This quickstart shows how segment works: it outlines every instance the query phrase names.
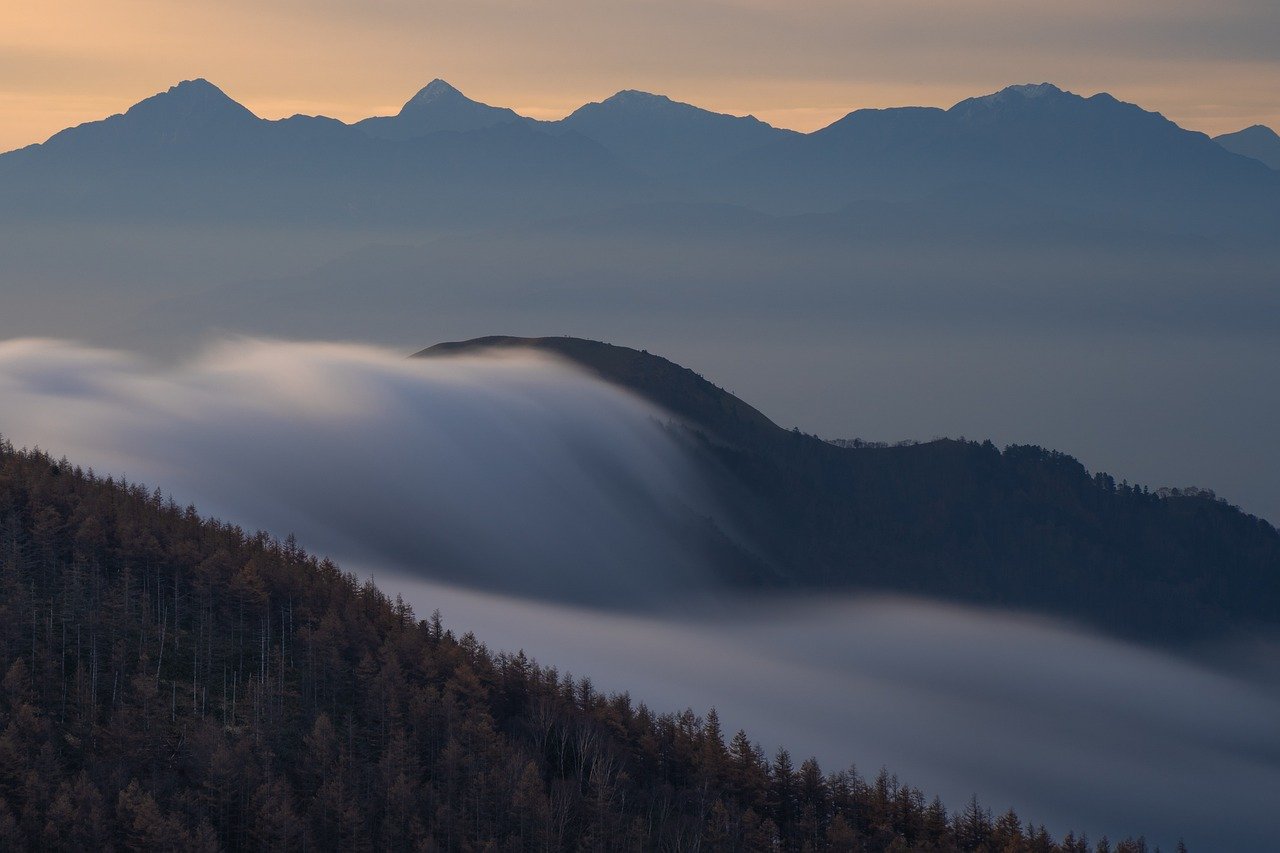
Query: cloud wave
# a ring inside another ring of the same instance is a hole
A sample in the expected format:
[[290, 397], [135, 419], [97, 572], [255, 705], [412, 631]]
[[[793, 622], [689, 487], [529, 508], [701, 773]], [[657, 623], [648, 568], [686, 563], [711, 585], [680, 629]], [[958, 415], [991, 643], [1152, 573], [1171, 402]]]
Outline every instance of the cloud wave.
[[413, 361], [389, 350], [354, 345], [244, 340], [222, 342], [182, 366], [165, 368], [125, 354], [44, 339], [0, 342], [0, 431], [16, 444], [42, 446], [98, 470], [157, 485], [221, 518], [279, 534], [295, 532], [304, 544], [364, 571], [393, 569], [527, 595], [597, 603], [632, 604], [656, 601], [711, 581], [698, 529], [716, 510], [664, 413], [561, 362], [536, 354], [504, 354]]

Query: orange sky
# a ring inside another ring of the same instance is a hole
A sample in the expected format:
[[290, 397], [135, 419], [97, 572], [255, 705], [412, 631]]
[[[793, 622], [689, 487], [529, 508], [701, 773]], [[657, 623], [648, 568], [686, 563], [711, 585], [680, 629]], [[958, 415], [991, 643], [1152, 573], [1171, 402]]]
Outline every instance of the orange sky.
[[111, 114], [182, 79], [205, 76], [264, 118], [317, 112], [348, 120], [393, 111], [434, 76], [448, 79], [471, 97], [538, 117], [555, 117], [622, 88], [641, 88], [725, 112], [754, 114], [772, 123], [809, 131], [861, 106], [944, 105], [1012, 83], [1050, 81], [1085, 95], [1104, 90], [1162, 112], [1187, 127], [1217, 133], [1260, 122], [1280, 127], [1280, 5], [1273, 0], [1081, 0], [1067, 5], [1008, 0], [434, 0], [50, 0], [37, 4], [6, 3], [0, 13], [0, 151], [42, 140], [63, 127]]

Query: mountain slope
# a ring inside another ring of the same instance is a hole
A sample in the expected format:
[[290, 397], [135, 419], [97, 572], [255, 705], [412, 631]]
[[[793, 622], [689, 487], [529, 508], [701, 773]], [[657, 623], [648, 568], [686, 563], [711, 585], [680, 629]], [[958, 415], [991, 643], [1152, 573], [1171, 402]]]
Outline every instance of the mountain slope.
[[471, 100], [445, 81], [437, 78], [414, 95], [395, 116], [372, 117], [356, 122], [353, 126], [371, 136], [382, 139], [403, 140], [443, 131], [464, 132], [520, 120], [520, 116], [510, 109], [493, 107]]
[[1239, 131], [1214, 137], [1214, 141], [1227, 150], [1237, 154], [1257, 160], [1275, 170], [1280, 170], [1280, 135], [1270, 128], [1263, 125], [1255, 125]]
[[205, 520], [140, 487], [98, 478], [42, 454], [18, 452], [0, 441], [0, 749], [0, 847], [6, 850], [385, 850], [742, 849], [897, 850], [917, 845], [940, 851], [972, 850], [981, 845], [1056, 851], [1045, 830], [1025, 830], [1013, 812], [995, 823], [976, 800], [954, 815], [887, 773], [866, 781], [851, 771], [825, 775], [814, 759], [795, 769], [785, 749], [769, 762], [743, 731], [726, 743], [716, 715], [656, 714], [625, 695], [606, 696], [520, 654], [495, 655], [469, 634], [458, 638], [438, 621], [418, 621], [408, 606], [286, 542]]
[[200, 78], [179, 83], [166, 91], [143, 100], [125, 112], [97, 122], [89, 122], [57, 133], [41, 146], [45, 149], [99, 155], [108, 150], [119, 156], [131, 151], [153, 152], [164, 147], [228, 144], [248, 130], [262, 124], [260, 119], [207, 80]]
[[1072, 457], [1042, 448], [947, 440], [897, 447], [843, 447], [779, 428], [755, 410], [690, 371], [647, 353], [595, 342], [561, 338], [482, 338], [432, 347], [418, 356], [433, 357], [496, 347], [524, 347], [561, 356], [671, 411], [703, 438], [703, 458], [728, 504], [741, 512], [741, 526], [773, 571], [749, 573], [747, 584], [808, 589], [865, 588], [1027, 609], [1093, 624], [1120, 635], [1176, 643], [1280, 626], [1280, 531], [1198, 490], [1155, 493], [1089, 471]]

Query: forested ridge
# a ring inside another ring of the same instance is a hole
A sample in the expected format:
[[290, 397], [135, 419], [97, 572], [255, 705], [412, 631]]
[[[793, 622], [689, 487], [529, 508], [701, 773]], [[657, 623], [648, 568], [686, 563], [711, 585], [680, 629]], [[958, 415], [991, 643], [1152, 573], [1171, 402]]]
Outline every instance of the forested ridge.
[[1071, 833], [1056, 841], [1010, 812], [995, 817], [975, 800], [953, 812], [889, 774], [825, 773], [812, 758], [797, 765], [783, 749], [770, 759], [742, 732], [726, 739], [715, 712], [658, 713], [515, 654], [494, 654], [474, 637], [445, 630], [438, 615], [419, 621], [408, 606], [288, 542], [207, 519], [140, 485], [104, 478], [41, 454], [0, 444], [0, 849], [391, 850], [829, 850], [1144, 851], [1143, 840], [1092, 843]]
[[1280, 530], [1200, 488], [1151, 490], [1089, 469], [1069, 454], [1034, 446], [997, 447], [991, 442], [948, 439], [890, 445], [853, 441], [834, 443], [776, 425], [756, 409], [691, 370], [647, 352], [585, 339], [488, 337], [433, 346], [417, 355], [431, 357], [501, 348], [531, 349], [564, 358], [668, 411], [695, 434], [694, 443], [720, 498], [741, 511], [738, 527], [751, 532], [749, 560], [738, 554], [723, 570], [728, 579], [743, 586], [883, 591], [1039, 612], [1087, 624], [1125, 638], [1176, 645], [1280, 627]]

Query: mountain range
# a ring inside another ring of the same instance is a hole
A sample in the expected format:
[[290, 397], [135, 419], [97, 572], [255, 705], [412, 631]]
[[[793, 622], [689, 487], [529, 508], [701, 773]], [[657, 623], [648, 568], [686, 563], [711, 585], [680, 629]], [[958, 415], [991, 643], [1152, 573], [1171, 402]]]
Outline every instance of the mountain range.
[[40, 143], [0, 156], [0, 215], [6, 218], [112, 216], [134, 218], [253, 218], [288, 222], [489, 223], [655, 201], [720, 202], [780, 213], [829, 211], [863, 198], [910, 200], [940, 194], [960, 201], [998, 189], [1096, 215], [1103, 221], [1222, 235], [1261, 234], [1280, 218], [1280, 174], [1236, 149], [1267, 159], [1256, 142], [1241, 150], [1240, 134], [1216, 142], [1106, 93], [1083, 98], [1047, 83], [1015, 86], [944, 109], [915, 107], [859, 111], [808, 135], [772, 127], [754, 118], [722, 115], [645, 92], [624, 91], [552, 123], [523, 119], [512, 110], [473, 102], [444, 81], [435, 80], [412, 97], [398, 114], [346, 124], [323, 116], [262, 120], [206, 80], [190, 80], [137, 104], [121, 115], [69, 128]]
[[[1147, 482], [1164, 474], [1213, 486], [1272, 521], [1280, 517], [1271, 477], [1277, 405], [1266, 368], [1275, 361], [1280, 298], [1280, 172], [1151, 112], [1104, 94], [1083, 97], [1045, 83], [1015, 86], [939, 108], [858, 110], [816, 133], [801, 134], [640, 92], [625, 91], [550, 123], [474, 102], [443, 81], [432, 81], [396, 114], [348, 124], [324, 117], [259, 118], [205, 80], [184, 82], [118, 115], [65, 130], [44, 143], [0, 155], [0, 251], [7, 278], [0, 336], [50, 335], [169, 355], [219, 332], [380, 342], [402, 349], [496, 330], [602, 338], [663, 347], [829, 436], [861, 431], [887, 437], [980, 433], [1010, 442], [1051, 441]], [[1222, 413], [1250, 411], [1239, 424]]]
[[1098, 627], [1117, 635], [1177, 644], [1280, 628], [1280, 531], [1198, 488], [1151, 490], [1090, 471], [1069, 455], [1033, 446], [994, 447], [993, 443], [947, 439], [890, 446], [857, 442], [833, 443], [777, 426], [759, 411], [688, 369], [648, 352], [570, 337], [538, 338], [488, 337], [434, 346], [417, 354], [425, 359], [494, 350], [535, 351], [562, 358], [661, 407], [690, 437], [706, 475], [735, 516], [725, 533], [737, 548], [726, 550], [722, 539], [708, 540], [707, 552], [719, 554], [725, 581], [741, 589], [806, 591], [871, 590], [1033, 611]]

